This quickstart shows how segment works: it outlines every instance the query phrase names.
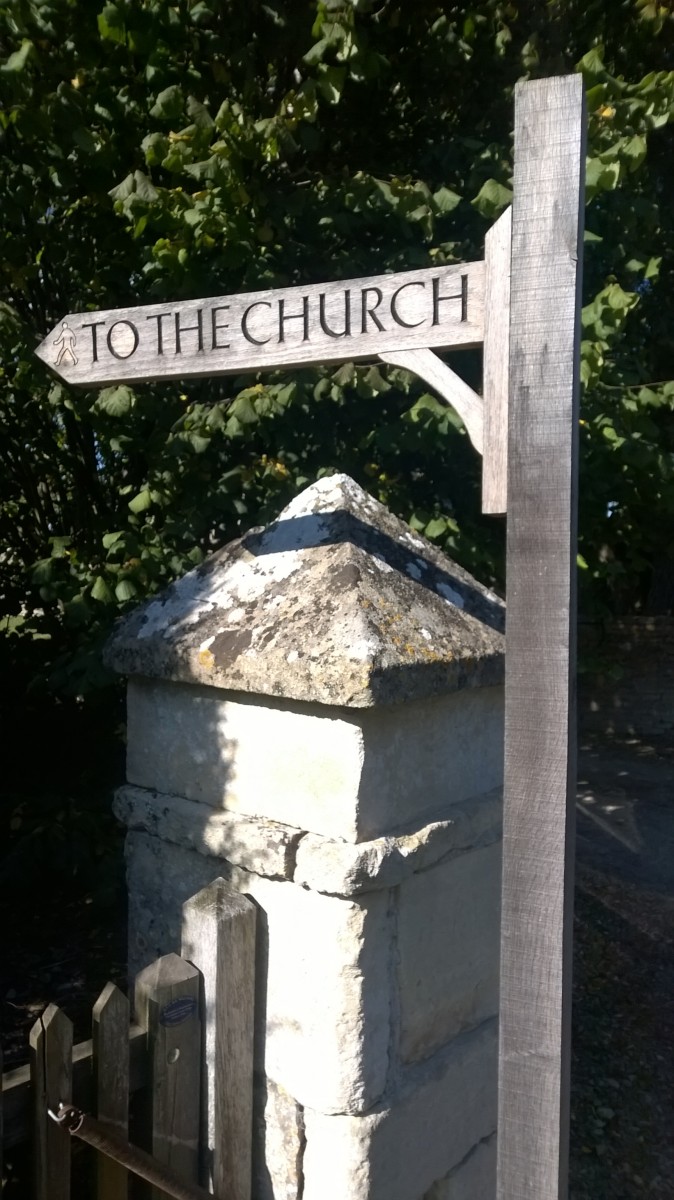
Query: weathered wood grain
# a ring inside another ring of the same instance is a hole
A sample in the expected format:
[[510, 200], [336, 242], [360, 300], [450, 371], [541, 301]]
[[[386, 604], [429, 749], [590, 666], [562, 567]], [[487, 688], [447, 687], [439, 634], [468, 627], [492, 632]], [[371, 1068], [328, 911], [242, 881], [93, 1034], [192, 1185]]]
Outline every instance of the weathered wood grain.
[[[108, 1129], [123, 1137], [128, 1136], [129, 1088], [129, 1026], [130, 1008], [128, 999], [115, 984], [108, 983], [93, 1008], [92, 1019], [93, 1078], [96, 1101], [96, 1116]], [[125, 1169], [104, 1154], [99, 1154], [97, 1164], [97, 1200], [128, 1200], [128, 1177]]]
[[[136, 1019], [147, 1028], [150, 1084], [151, 1132], [151, 1153], [159, 1162], [168, 1166], [184, 1181], [197, 1183], [199, 1175], [200, 1084], [201, 1041], [200, 993], [201, 983], [198, 970], [173, 953], [155, 961], [136, 977], [134, 995]], [[162, 1200], [162, 1192], [153, 1188], [153, 1200]]]
[[474, 448], [482, 455], [483, 449], [483, 400], [461, 378], [430, 349], [429, 348], [381, 353], [378, 357], [384, 362], [413, 372], [425, 381], [449, 404], [453, 407], [462, 419]]
[[[9, 1070], [3, 1077], [2, 1090], [4, 1113], [4, 1148], [12, 1147], [31, 1135], [31, 1095], [30, 1064]], [[92, 1086], [92, 1041], [89, 1039], [75, 1045], [73, 1049], [73, 1100], [81, 1109], [90, 1110], [96, 1104]], [[131, 1095], [144, 1087], [147, 1081], [146, 1044], [147, 1037], [145, 1029], [138, 1025], [132, 1025], [128, 1032], [128, 1041], [130, 1064], [130, 1089]]]
[[234, 892], [222, 879], [218, 879], [183, 905], [182, 955], [201, 970], [204, 985], [205, 1033], [205, 1062], [202, 1066], [203, 1119], [202, 1124], [202, 1144], [208, 1152], [202, 1182], [211, 1185], [215, 1193], [230, 1200], [250, 1200], [252, 1172], [253, 1060], [256, 907], [250, 899]]
[[50, 1004], [31, 1029], [29, 1039], [33, 1110], [33, 1130], [34, 1200], [70, 1200], [71, 1149], [70, 1135], [48, 1116], [48, 1108], [57, 1113], [60, 1103], [69, 1103], [72, 1097], [72, 1064], [73, 1024], [57, 1006]]
[[489, 514], [505, 514], [507, 505], [507, 466], [510, 313], [510, 272], [512, 213], [510, 206], [488, 231], [485, 241], [485, 306], [483, 360], [483, 387], [484, 423], [482, 485], [482, 511]]
[[483, 337], [484, 267], [483, 261], [414, 271], [198, 300], [66, 315], [37, 348], [37, 356], [71, 385], [90, 386], [116, 382], [224, 375], [275, 368], [376, 358], [382, 352], [423, 347], [467, 347], [481, 344]]
[[501, 977], [498, 1184], [498, 1200], [561, 1200], [567, 1196], [571, 953], [575, 760], [575, 600], [579, 330], [585, 117], [582, 78], [577, 75], [529, 82], [516, 90], [510, 346], [510, 401], [508, 467], [505, 801]]

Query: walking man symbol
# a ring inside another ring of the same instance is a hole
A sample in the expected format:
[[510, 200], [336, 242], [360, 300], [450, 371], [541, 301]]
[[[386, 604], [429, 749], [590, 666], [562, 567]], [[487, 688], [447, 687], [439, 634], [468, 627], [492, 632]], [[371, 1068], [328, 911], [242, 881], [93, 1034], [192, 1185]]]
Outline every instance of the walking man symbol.
[[62, 343], [55, 365], [58, 366], [69, 356], [73, 365], [77, 365], [78, 359], [75, 354], [74, 349], [76, 342], [76, 336], [72, 329], [68, 325], [67, 321], [63, 321], [62, 330], [58, 337], [54, 341], [53, 345], [58, 345]]

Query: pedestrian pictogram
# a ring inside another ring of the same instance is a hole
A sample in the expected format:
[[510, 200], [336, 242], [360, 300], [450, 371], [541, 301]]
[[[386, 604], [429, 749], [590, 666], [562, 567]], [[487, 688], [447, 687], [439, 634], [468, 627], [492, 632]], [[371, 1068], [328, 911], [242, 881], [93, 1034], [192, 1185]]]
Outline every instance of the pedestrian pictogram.
[[55, 365], [59, 366], [68, 356], [72, 364], [76, 366], [79, 360], [75, 354], [76, 336], [74, 332], [69, 326], [67, 321], [63, 320], [62, 329], [58, 337], [54, 339], [53, 345], [61, 345]]

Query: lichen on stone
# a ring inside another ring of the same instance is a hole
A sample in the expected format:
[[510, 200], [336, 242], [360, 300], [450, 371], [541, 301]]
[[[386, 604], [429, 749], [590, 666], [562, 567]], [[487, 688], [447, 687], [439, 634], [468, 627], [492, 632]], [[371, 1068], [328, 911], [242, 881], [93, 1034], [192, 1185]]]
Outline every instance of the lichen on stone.
[[351, 477], [339, 474], [319, 480], [294, 498], [269, 527], [253, 530], [220, 550], [157, 597], [152, 598], [118, 625], [107, 648], [107, 661], [122, 673], [214, 686], [231, 690], [357, 707], [397, 703], [467, 687], [488, 686], [502, 682], [504, 603], [365, 492]]

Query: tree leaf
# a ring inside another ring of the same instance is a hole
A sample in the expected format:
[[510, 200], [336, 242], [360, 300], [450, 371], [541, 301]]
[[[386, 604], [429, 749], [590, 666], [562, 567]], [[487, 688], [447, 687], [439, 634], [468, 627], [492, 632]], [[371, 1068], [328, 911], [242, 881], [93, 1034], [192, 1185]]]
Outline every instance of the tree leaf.
[[603, 59], [604, 47], [600, 44], [595, 46], [582, 57], [576, 67], [591, 84], [604, 78], [606, 74], [606, 70]]
[[319, 66], [319, 73], [317, 84], [319, 91], [330, 104], [337, 104], [341, 97], [347, 75], [346, 67], [329, 66], [323, 63]]
[[172, 120], [182, 115], [184, 104], [184, 98], [181, 88], [177, 85], [171, 85], [159, 93], [154, 104], [150, 109], [150, 115], [156, 118], [164, 120]]
[[134, 598], [138, 593], [138, 589], [131, 579], [122, 579], [115, 585], [115, 595], [120, 602], [125, 602]]
[[110, 190], [108, 194], [115, 200], [124, 200], [133, 194], [135, 187], [135, 178], [133, 173], [130, 173], [117, 185]]
[[132, 390], [126, 385], [116, 385], [105, 389], [100, 392], [95, 405], [97, 410], [117, 418], [128, 415], [135, 406], [135, 396]]
[[433, 194], [433, 200], [436, 208], [439, 213], [448, 213], [453, 211], [461, 201], [461, 196], [446, 187], [442, 187]]
[[91, 598], [102, 603], [112, 603], [114, 598], [112, 591], [103, 577], [99, 575], [96, 578], [91, 588]]
[[155, 132], [145, 136], [141, 143], [141, 147], [145, 155], [145, 159], [148, 166], [158, 166], [166, 155], [170, 146], [167, 138], [163, 133]]
[[23, 39], [20, 48], [9, 55], [7, 59], [0, 67], [0, 71], [7, 74], [19, 73], [23, 71], [30, 60], [35, 55], [35, 50], [33, 42], [28, 39]]
[[506, 187], [494, 179], [489, 179], [482, 186], [478, 194], [471, 203], [483, 217], [493, 220], [512, 202], [512, 190]]
[[139, 170], [135, 170], [133, 175], [135, 186], [135, 194], [142, 200], [147, 203], [151, 203], [158, 199], [159, 193], [152, 183], [148, 176]]
[[98, 15], [97, 20], [99, 33], [102, 39], [122, 44], [126, 43], [126, 35], [124, 17], [118, 5], [109, 2]]
[[196, 125], [198, 129], [208, 131], [214, 128], [214, 121], [205, 105], [194, 96], [190, 95], [187, 100], [187, 114], [191, 121]]
[[424, 532], [426, 537], [433, 539], [440, 537], [446, 532], [446, 519], [439, 517], [431, 520], [426, 526]]
[[150, 488], [143, 488], [128, 504], [128, 508], [136, 515], [150, 508], [152, 502]]

